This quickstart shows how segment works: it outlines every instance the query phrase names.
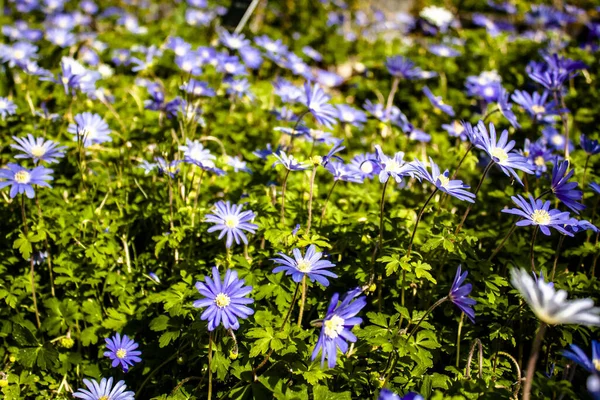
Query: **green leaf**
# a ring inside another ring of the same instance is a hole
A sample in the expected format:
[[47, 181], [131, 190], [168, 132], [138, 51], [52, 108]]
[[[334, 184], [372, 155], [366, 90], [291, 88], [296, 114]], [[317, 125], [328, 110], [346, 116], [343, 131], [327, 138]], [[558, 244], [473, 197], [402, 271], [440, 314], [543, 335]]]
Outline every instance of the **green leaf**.
[[180, 336], [180, 331], [178, 330], [171, 330], [162, 334], [159, 339], [159, 347], [163, 348], [164, 347], [168, 346], [169, 344]]
[[315, 385], [313, 389], [314, 400], [352, 400], [351, 394], [352, 393], [348, 391], [344, 392], [330, 392], [327, 386]]
[[18, 237], [13, 244], [13, 249], [18, 249], [22, 256], [25, 260], [29, 260], [32, 252], [32, 241], [30, 241], [30, 238], [26, 237], [24, 233], [20, 233]]
[[149, 326], [152, 331], [162, 331], [167, 329], [168, 327], [169, 317], [163, 314], [155, 318], [150, 322]]

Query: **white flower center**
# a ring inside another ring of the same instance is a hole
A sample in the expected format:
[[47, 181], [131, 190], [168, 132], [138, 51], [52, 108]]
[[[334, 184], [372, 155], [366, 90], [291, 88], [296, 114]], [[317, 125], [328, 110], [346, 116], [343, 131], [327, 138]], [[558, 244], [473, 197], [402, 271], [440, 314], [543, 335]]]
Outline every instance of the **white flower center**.
[[538, 105], [533, 105], [531, 108], [532, 111], [536, 114], [541, 114], [545, 113], [546, 110], [544, 106]]
[[229, 63], [225, 65], [225, 71], [228, 73], [233, 74], [231, 73], [235, 72], [235, 65], [230, 63]]
[[465, 129], [463, 125], [458, 121], [454, 121], [453, 125], [455, 133], [458, 135], [462, 134], [463, 133]]
[[497, 147], [493, 149], [491, 153], [492, 157], [496, 158], [498, 163], [501, 164], [508, 159], [508, 154], [501, 148]]
[[14, 51], [13, 57], [18, 60], [23, 59], [25, 56], [25, 52], [22, 50], [19, 49]]
[[559, 134], [557, 134], [552, 136], [551, 141], [553, 144], [557, 146], [562, 145], [563, 141], [563, 137]]
[[489, 97], [493, 96], [495, 92], [493, 87], [487, 86], [484, 90], [484, 94]]
[[126, 349], [120, 348], [116, 351], [116, 354], [117, 358], [122, 359], [126, 357], [127, 353]]
[[223, 308], [227, 306], [231, 303], [230, 297], [227, 295], [223, 293], [219, 293], [215, 298], [215, 303], [219, 308]]
[[46, 153], [46, 149], [42, 146], [36, 145], [31, 148], [31, 153], [34, 157], [39, 158], [40, 158]]
[[192, 70], [192, 66], [191, 62], [187, 61], [186, 61], [182, 63], [182, 69], [185, 71], [190, 71]]
[[31, 178], [30, 173], [24, 170], [23, 170], [16, 172], [14, 175], [14, 180], [18, 183], [23, 184], [27, 184], [30, 182]]
[[337, 338], [344, 328], [345, 320], [337, 315], [333, 315], [330, 319], [324, 322], [325, 331], [325, 335], [333, 339]]
[[535, 210], [532, 215], [531, 218], [534, 223], [538, 225], [546, 225], [550, 222], [551, 218], [549, 213], [547, 211], [543, 210]]
[[388, 172], [396, 173], [400, 172], [401, 168], [401, 164], [396, 161], [396, 160], [391, 159], [385, 163], [385, 171]]
[[225, 225], [229, 228], [234, 228], [237, 226], [239, 222], [237, 217], [235, 216], [227, 216], [225, 219]]
[[438, 176], [438, 180], [440, 181], [440, 185], [445, 188], [448, 184], [450, 181], [450, 179], [446, 176], [442, 174]]
[[373, 163], [370, 161], [366, 161], [361, 164], [360, 169], [363, 173], [368, 174], [372, 173], [373, 169]]
[[297, 263], [297, 268], [300, 272], [307, 273], [311, 270], [312, 266], [310, 262], [304, 258]]

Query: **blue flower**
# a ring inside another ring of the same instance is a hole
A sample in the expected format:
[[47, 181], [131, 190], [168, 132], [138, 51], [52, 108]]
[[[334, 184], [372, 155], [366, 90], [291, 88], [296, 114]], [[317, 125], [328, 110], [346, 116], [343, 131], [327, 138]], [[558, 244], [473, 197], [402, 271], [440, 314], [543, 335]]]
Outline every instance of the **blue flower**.
[[85, 112], [74, 116], [75, 123], [69, 124], [67, 131], [74, 135], [74, 141], [81, 141], [84, 147], [88, 147], [94, 144], [100, 144], [108, 141], [112, 141], [110, 134], [111, 131], [108, 125], [99, 114]]
[[554, 157], [552, 150], [548, 149], [543, 141], [541, 140], [531, 143], [529, 139], [525, 139], [523, 150], [519, 152], [527, 158], [530, 167], [534, 170], [536, 177], [540, 177], [547, 169], [547, 162], [551, 161]]
[[577, 214], [586, 207], [582, 204], [578, 203], [583, 198], [583, 191], [577, 190], [578, 184], [577, 182], [569, 182], [569, 179], [574, 175], [574, 170], [568, 171], [570, 164], [568, 160], [560, 162], [556, 158], [552, 173], [552, 180], [551, 189], [555, 196], [567, 207]]
[[415, 66], [414, 62], [405, 57], [401, 56], [396, 56], [392, 57], [387, 57], [385, 64], [388, 71], [392, 76], [399, 78], [410, 79], [414, 79], [419, 78], [422, 71], [421, 69]]
[[[195, 76], [202, 74], [202, 69], [200, 65], [200, 59], [197, 53], [188, 52], [183, 55], [175, 57], [175, 63], [184, 73]], [[148, 64], [149, 64], [153, 61], [149, 59]]]
[[184, 161], [198, 166], [206, 170], [214, 169], [215, 165], [214, 161], [216, 157], [210, 153], [210, 151], [201, 144], [198, 140], [194, 140], [186, 139], [186, 146], [179, 146], [179, 150], [184, 152]]
[[207, 214], [204, 219], [208, 222], [216, 223], [208, 229], [209, 233], [220, 231], [218, 239], [222, 239], [226, 234], [226, 247], [229, 248], [233, 245], [233, 239], [239, 245], [241, 240], [246, 245], [248, 241], [244, 231], [255, 233], [258, 226], [250, 222], [256, 216], [251, 210], [247, 211], [242, 211], [243, 205], [232, 204], [228, 201], [220, 201], [215, 204], [215, 209], [214, 214]]
[[194, 96], [198, 96], [213, 97], [215, 96], [215, 91], [209, 87], [207, 82], [199, 81], [195, 79], [190, 79], [186, 84], [181, 86], [180, 88], [185, 91], [185, 92]]
[[569, 236], [574, 236], [565, 229], [564, 225], [571, 225], [576, 222], [570, 217], [568, 212], [562, 212], [557, 209], [550, 209], [550, 201], [543, 202], [541, 199], [534, 199], [530, 194], [528, 203], [521, 195], [516, 196], [511, 196], [512, 201], [520, 208], [503, 209], [502, 212], [516, 215], [524, 218], [516, 223], [517, 226], [525, 226], [534, 225], [539, 227], [543, 234], [550, 235], [551, 233], [549, 228], [553, 228], [562, 233]]
[[377, 400], [424, 400], [423, 396], [413, 392], [410, 392], [401, 397], [397, 394], [388, 389], [383, 388], [380, 392]]
[[16, 113], [17, 107], [12, 101], [5, 97], [0, 97], [0, 115], [4, 120], [9, 115], [13, 115]]
[[383, 104], [379, 103], [374, 104], [369, 100], [365, 100], [364, 108], [376, 118], [384, 123], [392, 122], [391, 123], [399, 127], [404, 132], [411, 132], [413, 128], [412, 124], [409, 123], [407, 118], [401, 111], [398, 107], [392, 106], [388, 111]]
[[328, 128], [330, 128], [337, 123], [336, 117], [337, 113], [336, 109], [328, 103], [331, 97], [325, 94], [325, 93], [318, 84], [311, 86], [311, 83], [305, 82], [304, 87], [306, 99], [305, 104], [310, 112], [314, 117], [317, 122]]
[[591, 359], [581, 348], [574, 344], [569, 345], [569, 350], [564, 350], [562, 353], [563, 356], [576, 363], [587, 371], [587, 372], [597, 374], [600, 370], [600, 342], [593, 340], [592, 343], [592, 355]]
[[83, 379], [83, 382], [88, 389], [79, 389], [72, 395], [77, 398], [84, 400], [134, 400], [134, 392], [125, 390], [127, 389], [125, 382], [122, 380], [118, 382], [113, 386], [113, 377], [109, 378], [102, 378], [100, 382]]
[[431, 103], [434, 107], [439, 109], [448, 115], [454, 118], [455, 114], [453, 107], [444, 103], [441, 96], [435, 96], [426, 85], [422, 90]]
[[257, 45], [261, 47], [269, 53], [276, 54], [287, 53], [288, 50], [281, 39], [274, 40], [266, 35], [255, 37], [254, 41]]
[[341, 162], [330, 162], [325, 165], [325, 169], [327, 169], [333, 176], [335, 182], [339, 180], [348, 182], [359, 183], [363, 183], [363, 177], [361, 173], [358, 173], [347, 165]]
[[263, 60], [261, 53], [258, 49], [250, 46], [246, 46], [239, 50], [240, 55], [243, 61], [248, 67], [252, 69], [257, 70], [262, 66]]
[[[557, 130], [554, 126], [548, 125], [542, 131], [543, 136], [542, 139], [550, 146], [557, 151], [564, 151], [565, 143], [565, 138], [563, 134]], [[571, 152], [574, 148], [573, 142], [569, 140], [569, 149]]]
[[461, 265], [459, 265], [452, 285], [448, 297], [461, 311], [465, 313], [472, 323], [475, 323], [475, 315], [472, 307], [476, 304], [476, 301], [468, 297], [472, 290], [472, 284], [468, 283], [463, 285], [464, 282], [468, 274], [468, 270], [461, 274]]
[[464, 141], [468, 139], [468, 138], [465, 132], [465, 128], [463, 124], [460, 121], [456, 120], [449, 124], [442, 124], [442, 128], [452, 137], [456, 137], [460, 138], [461, 141]]
[[236, 76], [243, 75], [247, 75], [246, 69], [237, 56], [230, 56], [226, 54], [217, 57], [218, 62], [217, 67], [217, 71], [224, 73], [228, 75]]
[[351, 161], [350, 165], [348, 165], [348, 168], [353, 170], [357, 174], [361, 175], [363, 180], [366, 179], [371, 179], [375, 176], [379, 174], [381, 168], [378, 161], [376, 155], [371, 153], [357, 154]]
[[208, 307], [201, 315], [201, 320], [208, 320], [208, 330], [212, 331], [221, 324], [227, 329], [237, 330], [240, 326], [238, 318], [246, 319], [255, 311], [245, 305], [254, 303], [254, 299], [244, 297], [252, 291], [252, 286], [244, 286], [245, 281], [238, 278], [237, 272], [228, 268], [222, 281], [217, 268], [213, 266], [212, 271], [213, 278], [205, 275], [205, 283], [197, 282], [195, 286], [199, 293], [206, 298], [194, 301], [193, 306], [197, 308]]
[[600, 194], [600, 184], [593, 182], [589, 184], [589, 187], [598, 194]]
[[361, 294], [361, 290], [357, 288], [348, 292], [338, 305], [339, 294], [335, 293], [332, 298], [322, 323], [322, 327], [320, 335], [312, 354], [311, 360], [315, 360], [321, 351], [321, 367], [327, 357], [329, 368], [335, 368], [337, 359], [337, 349], [339, 348], [342, 353], [346, 353], [348, 349], [348, 342], [356, 342], [357, 338], [351, 331], [354, 326], [361, 323], [362, 319], [356, 316], [366, 304], [366, 296], [357, 297]]
[[470, 96], [479, 97], [489, 103], [497, 101], [500, 91], [502, 87], [500, 83], [501, 78], [496, 71], [483, 71], [477, 76], [468, 76], [465, 85], [467, 89], [467, 94]]
[[179, 160], [174, 160], [169, 162], [162, 157], [158, 156], [155, 159], [159, 174], [167, 174], [170, 178], [174, 178], [180, 171], [179, 164], [183, 161]]
[[377, 159], [380, 165], [379, 179], [381, 183], [387, 182], [390, 177], [394, 178], [397, 183], [401, 182], [403, 177], [413, 173], [413, 169], [412, 165], [405, 163], [403, 159], [404, 155], [404, 152], [398, 152], [392, 157], [385, 155], [379, 145], [375, 146]]
[[297, 171], [309, 169], [309, 165], [305, 163], [300, 162], [292, 155], [288, 156], [285, 152], [281, 151], [278, 154], [273, 152], [273, 156], [278, 160], [272, 165], [274, 166], [279, 165], [283, 165], [287, 170], [292, 171]]
[[431, 174], [428, 170], [425, 164], [421, 161], [417, 159], [410, 163], [417, 173], [418, 177], [422, 178], [435, 185], [437, 189], [461, 200], [473, 203], [476, 195], [466, 190], [470, 188], [470, 186], [466, 185], [460, 180], [451, 180], [449, 176], [449, 172], [447, 169], [444, 173], [440, 173], [440, 170], [437, 164], [430, 158], [429, 158], [431, 169]]
[[523, 171], [529, 174], [534, 173], [530, 167], [526, 158], [522, 155], [511, 150], [514, 148], [515, 140], [508, 141], [508, 131], [504, 130], [497, 141], [495, 127], [491, 122], [489, 125], [489, 133], [484, 124], [481, 120], [476, 127], [482, 140], [474, 146], [485, 151], [488, 155], [502, 170], [508, 176], [513, 176], [521, 185], [522, 183], [515, 169]]
[[176, 56], [183, 56], [191, 50], [192, 46], [180, 37], [169, 37], [165, 47], [170, 50], [174, 51]]
[[362, 111], [354, 108], [350, 106], [343, 104], [337, 104], [336, 107], [338, 112], [337, 117], [340, 122], [349, 124], [362, 129], [367, 120], [366, 114]]
[[596, 140], [592, 140], [591, 138], [587, 138], [583, 133], [580, 137], [580, 145], [583, 150], [589, 155], [595, 155], [600, 153], [600, 143]]
[[106, 338], [105, 340], [108, 351], [104, 352], [104, 357], [109, 357], [112, 361], [112, 368], [121, 365], [123, 372], [128, 372], [130, 366], [132, 366], [136, 363], [141, 362], [141, 351], [135, 350], [140, 346], [126, 335], [121, 336], [118, 332], [116, 335], [111, 338]]
[[14, 157], [17, 158], [31, 158], [36, 162], [43, 161], [49, 163], [54, 163], [58, 162], [57, 158], [61, 158], [65, 156], [63, 151], [66, 147], [62, 146], [58, 146], [58, 144], [50, 140], [45, 141], [43, 138], [36, 138], [32, 135], [28, 134], [27, 138], [20, 138], [13, 136], [13, 138], [18, 144], [11, 144], [12, 149], [13, 148], [21, 151], [26, 154], [19, 154]]
[[456, 57], [461, 55], [461, 52], [450, 47], [442, 44], [438, 44], [440, 45], [429, 45], [428, 50], [433, 54], [441, 57], [452, 58]]
[[76, 36], [72, 33], [65, 29], [55, 28], [51, 28], [46, 31], [46, 39], [50, 42], [62, 48], [70, 47], [76, 43]]
[[302, 48], [302, 52], [307, 56], [315, 61], [320, 62], [323, 60], [323, 57], [318, 51], [313, 48], [309, 46], [305, 46]]
[[52, 170], [41, 166], [38, 166], [30, 170], [14, 163], [7, 163], [7, 169], [0, 169], [0, 178], [6, 179], [6, 181], [0, 181], [0, 190], [11, 185], [10, 196], [12, 199], [18, 194], [24, 193], [29, 198], [33, 198], [35, 194], [33, 187], [35, 185], [47, 187], [51, 187], [47, 181], [53, 180], [53, 177], [51, 176]]
[[501, 113], [509, 122], [514, 128], [521, 128], [512, 109], [512, 105], [509, 101], [509, 94], [505, 89], [501, 87], [499, 92], [497, 101], [498, 103], [498, 108]]
[[236, 173], [241, 171], [245, 172], [250, 173], [252, 172], [250, 168], [247, 166], [247, 162], [245, 162], [240, 156], [236, 156], [234, 157], [228, 157], [226, 162], [229, 166], [233, 168]]
[[548, 97], [549, 93], [545, 90], [541, 95], [537, 92], [533, 92], [533, 94], [523, 91], [515, 90], [511, 97], [514, 102], [519, 105], [536, 121], [540, 121], [546, 123], [550, 123], [554, 121], [556, 115], [559, 115], [560, 111], [554, 101], [548, 101]]
[[251, 99], [254, 97], [250, 89], [250, 85], [247, 79], [243, 78], [241, 79], [236, 79], [228, 81], [228, 87], [226, 91], [227, 94], [238, 97], [238, 98], [242, 98], [246, 96]]
[[327, 288], [329, 281], [326, 277], [337, 278], [338, 276], [326, 269], [336, 266], [329, 261], [322, 258], [322, 253], [316, 251], [315, 245], [310, 245], [307, 249], [304, 257], [298, 248], [292, 250], [294, 259], [282, 253], [278, 253], [279, 258], [271, 259], [279, 265], [273, 269], [273, 273], [285, 272], [286, 275], [291, 275], [293, 280], [298, 283], [302, 281], [303, 277], [307, 276], [312, 282], [316, 281]]

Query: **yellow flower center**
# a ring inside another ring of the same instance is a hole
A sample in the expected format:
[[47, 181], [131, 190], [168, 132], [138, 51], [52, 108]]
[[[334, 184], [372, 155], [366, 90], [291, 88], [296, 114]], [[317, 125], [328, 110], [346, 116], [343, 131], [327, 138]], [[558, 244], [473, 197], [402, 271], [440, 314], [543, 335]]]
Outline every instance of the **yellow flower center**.
[[301, 272], [306, 273], [310, 271], [312, 266], [311, 267], [311, 263], [307, 260], [303, 259], [299, 261], [297, 265], [297, 269]]
[[450, 180], [448, 177], [442, 174], [443, 175], [439, 175], [438, 178], [442, 187], [446, 187], [448, 184]]
[[233, 216], [227, 216], [225, 219], [225, 225], [229, 228], [234, 228], [238, 225], [238, 221], [237, 217]]
[[19, 60], [24, 58], [25, 54], [26, 53], [22, 50], [16, 50], [13, 55], [15, 59], [17, 59]]
[[543, 166], [545, 165], [545, 161], [543, 157], [541, 156], [537, 156], [535, 159], [535, 164], [538, 166]]
[[549, 223], [551, 219], [550, 215], [547, 211], [543, 210], [535, 210], [533, 213], [531, 218], [534, 223], [538, 225], [545, 225]]
[[22, 170], [20, 171], [18, 171], [14, 176], [14, 180], [18, 183], [22, 184], [26, 184], [30, 182], [30, 173], [26, 171]]
[[544, 106], [538, 105], [533, 105], [531, 108], [534, 113], [539, 114], [545, 113], [546, 110]]
[[559, 134], [557, 134], [552, 136], [551, 141], [553, 144], [557, 146], [562, 144], [563, 143], [563, 139], [561, 135]]
[[593, 362], [593, 364], [596, 370], [599, 371], [600, 371], [600, 359], [594, 359]]
[[117, 350], [116, 354], [117, 358], [122, 359], [126, 357], [127, 353], [127, 351], [125, 349], [121, 348]]
[[110, 400], [108, 396], [104, 395], [98, 398], [100, 399], [97, 400]]
[[401, 164], [394, 160], [390, 160], [386, 162], [385, 169], [386, 172], [399, 172], [401, 169]]
[[34, 157], [41, 158], [46, 152], [45, 148], [41, 146], [36, 146], [38, 145], [31, 147], [31, 153]]
[[502, 163], [508, 159], [508, 154], [501, 148], [497, 147], [492, 150], [491, 155], [498, 160], [497, 162], [501, 164]]
[[454, 130], [458, 136], [459, 135], [463, 133], [465, 129], [463, 125], [458, 121], [454, 121], [453, 125], [454, 129]]
[[231, 301], [229, 296], [223, 293], [219, 293], [216, 297], [215, 299], [215, 303], [218, 307], [223, 308], [229, 305]]
[[324, 322], [325, 331], [325, 335], [333, 339], [338, 337], [342, 331], [344, 327], [345, 320], [335, 314], [334, 316]]

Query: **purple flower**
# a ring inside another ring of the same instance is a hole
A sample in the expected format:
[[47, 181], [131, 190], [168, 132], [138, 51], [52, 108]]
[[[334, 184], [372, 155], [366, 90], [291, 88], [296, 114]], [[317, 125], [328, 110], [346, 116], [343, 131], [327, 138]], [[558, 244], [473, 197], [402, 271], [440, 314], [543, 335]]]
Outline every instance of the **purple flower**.
[[455, 114], [453, 107], [444, 103], [441, 96], [435, 96], [426, 85], [422, 90], [431, 103], [435, 108], [439, 109], [448, 115], [454, 118]]
[[397, 152], [394, 157], [390, 157], [384, 154], [380, 146], [376, 145], [375, 147], [377, 159], [381, 168], [379, 174], [379, 179], [381, 183], [386, 183], [390, 176], [398, 183], [402, 182], [402, 178], [412, 173], [413, 169], [412, 165], [408, 164], [403, 160], [404, 152]]
[[53, 180], [53, 177], [51, 176], [52, 170], [41, 166], [38, 166], [30, 170], [13, 163], [8, 163], [6, 169], [0, 169], [0, 178], [7, 180], [3, 181], [0, 181], [0, 190], [11, 185], [10, 196], [12, 199], [18, 194], [24, 193], [29, 198], [33, 198], [35, 194], [33, 187], [35, 185], [47, 187], [51, 187], [47, 181]]
[[555, 101], [548, 101], [548, 97], [549, 93], [545, 90], [541, 95], [537, 92], [533, 92], [533, 94], [529, 94], [528, 92], [516, 90], [512, 95], [511, 98], [514, 102], [522, 107], [529, 114], [532, 119], [546, 123], [550, 123], [554, 121], [554, 117], [561, 112], [557, 107]]
[[516, 196], [511, 196], [512, 201], [520, 208], [503, 209], [502, 212], [516, 215], [523, 218], [516, 223], [517, 226], [525, 226], [534, 225], [539, 226], [542, 233], [549, 236], [551, 233], [549, 228], [553, 228], [562, 233], [569, 236], [574, 236], [564, 228], [564, 225], [571, 225], [576, 222], [570, 217], [568, 212], [562, 212], [557, 209], [550, 209], [550, 201], [543, 202], [541, 199], [534, 199], [530, 194], [528, 203], [521, 195]]
[[325, 93], [318, 84], [311, 86], [310, 82], [305, 82], [304, 87], [306, 99], [305, 104], [310, 112], [314, 117], [317, 122], [328, 128], [332, 128], [337, 122], [336, 118], [337, 112], [333, 106], [329, 104], [330, 96], [326, 95]]
[[414, 62], [405, 57], [401, 56], [396, 56], [392, 57], [388, 57], [385, 64], [388, 71], [391, 75], [398, 78], [409, 79], [414, 79], [421, 78], [422, 70], [415, 66]]
[[141, 351], [137, 350], [138, 344], [136, 343], [126, 335], [121, 336], [118, 332], [116, 335], [111, 338], [106, 338], [105, 340], [108, 351], [104, 352], [104, 357], [109, 357], [112, 361], [112, 367], [116, 367], [120, 365], [124, 372], [128, 372], [130, 366], [132, 366], [136, 363], [141, 362]]
[[72, 395], [77, 398], [84, 400], [134, 400], [134, 392], [125, 390], [127, 389], [125, 382], [122, 380], [116, 383], [113, 388], [113, 377], [109, 378], [102, 378], [100, 382], [83, 379], [83, 382], [88, 389], [79, 389]]
[[248, 241], [244, 231], [255, 233], [258, 226], [250, 222], [255, 218], [255, 214], [250, 210], [246, 211], [242, 211], [243, 205], [232, 204], [228, 201], [219, 201], [214, 206], [214, 214], [207, 214], [204, 220], [215, 224], [207, 230], [210, 233], [220, 231], [218, 239], [221, 239], [226, 236], [226, 247], [229, 248], [232, 246], [234, 240], [239, 245], [240, 241], [247, 245]]
[[423, 396], [413, 392], [410, 392], [401, 397], [397, 394], [388, 389], [383, 388], [380, 392], [377, 400], [424, 400]]
[[509, 101], [509, 95], [507, 91], [503, 88], [501, 88], [497, 98], [498, 105], [498, 109], [501, 113], [509, 122], [514, 128], [521, 128], [512, 109], [512, 105]]
[[213, 266], [212, 271], [213, 278], [205, 276], [205, 283], [197, 282], [195, 286], [199, 293], [206, 298], [194, 301], [193, 306], [197, 308], [208, 307], [201, 315], [201, 320], [208, 320], [208, 330], [212, 331], [221, 324], [227, 329], [237, 330], [240, 326], [238, 318], [246, 319], [255, 312], [245, 305], [254, 303], [254, 299], [244, 297], [252, 291], [252, 286], [244, 286], [245, 280], [239, 279], [236, 271], [228, 269], [222, 282], [217, 268]]
[[339, 180], [348, 182], [359, 183], [363, 183], [363, 174], [356, 171], [356, 170], [341, 162], [328, 162], [325, 167], [333, 176], [334, 182]]
[[74, 116], [75, 123], [71, 123], [68, 127], [67, 131], [74, 135], [73, 141], [81, 141], [84, 147], [88, 147], [94, 144], [100, 144], [108, 141], [112, 141], [110, 134], [111, 130], [107, 124], [100, 115], [88, 112], [85, 112]]
[[572, 361], [573, 361], [590, 373], [596, 374], [600, 365], [600, 342], [592, 339], [592, 355], [591, 359], [579, 346], [572, 344], [570, 345], [569, 350], [564, 350], [562, 353], [563, 356]]
[[300, 162], [292, 155], [288, 156], [285, 152], [281, 151], [278, 154], [273, 152], [273, 156], [278, 160], [272, 165], [274, 166], [279, 165], [283, 165], [287, 170], [292, 171], [297, 171], [309, 169], [309, 165], [305, 163]]
[[411, 163], [410, 163], [417, 173], [417, 177], [422, 178], [435, 185], [437, 189], [461, 200], [473, 203], [476, 196], [472, 193], [466, 190], [470, 188], [469, 186], [464, 184], [461, 180], [451, 180], [449, 176], [449, 172], [447, 169], [444, 173], [440, 173], [440, 170], [437, 164], [430, 158], [429, 158], [431, 169], [431, 174], [425, 165], [422, 161], [416, 159]]
[[348, 165], [348, 168], [353, 170], [356, 174], [361, 176], [363, 180], [366, 179], [372, 179], [373, 177], [378, 175], [381, 169], [376, 155], [371, 153], [357, 154], [351, 161], [350, 165]]
[[322, 323], [322, 327], [320, 335], [316, 345], [313, 351], [311, 359], [315, 360], [321, 351], [321, 367], [327, 357], [329, 369], [336, 366], [338, 347], [343, 354], [348, 351], [348, 346], [347, 342], [356, 342], [357, 338], [351, 331], [352, 328], [362, 322], [361, 318], [355, 317], [366, 304], [366, 296], [357, 297], [361, 294], [361, 290], [357, 288], [348, 292], [338, 305], [339, 294], [335, 293], [332, 298]]
[[5, 97], [0, 97], [0, 116], [4, 119], [9, 115], [13, 115], [16, 113], [17, 107], [12, 101]]
[[577, 182], [569, 182], [569, 180], [574, 174], [574, 170], [568, 171], [570, 164], [568, 160], [561, 161], [560, 163], [556, 158], [552, 173], [552, 180], [551, 189], [555, 196], [567, 207], [577, 214], [586, 207], [582, 204], [578, 203], [583, 198], [583, 191], [577, 190], [578, 184]]
[[451, 58], [456, 57], [461, 55], [461, 52], [458, 51], [448, 46], [441, 44], [437, 45], [429, 45], [428, 50], [433, 54], [442, 57]]
[[599, 154], [600, 152], [600, 143], [596, 140], [592, 140], [591, 138], [587, 138], [583, 133], [580, 137], [580, 145], [581, 147], [589, 156]]
[[10, 144], [12, 148], [22, 151], [25, 154], [19, 154], [14, 157], [17, 158], [31, 158], [36, 162], [43, 161], [49, 163], [55, 163], [59, 161], [56, 159], [64, 157], [64, 150], [66, 147], [62, 146], [58, 146], [58, 144], [50, 140], [46, 141], [42, 138], [35, 138], [32, 134], [28, 134], [27, 138], [20, 138], [13, 136], [13, 138], [18, 144]]
[[210, 153], [210, 151], [201, 144], [198, 140], [194, 140], [186, 139], [186, 146], [179, 146], [179, 150], [184, 152], [184, 161], [198, 166], [204, 169], [211, 169], [216, 167], [214, 161], [216, 157]]
[[475, 315], [472, 307], [476, 304], [476, 301], [468, 297], [472, 290], [472, 284], [468, 283], [463, 285], [464, 282], [468, 274], [468, 270], [461, 274], [461, 265], [459, 265], [452, 285], [448, 297], [461, 311], [465, 313], [472, 323], [475, 323]]
[[316, 251], [315, 245], [310, 245], [307, 249], [304, 257], [298, 248], [292, 250], [294, 259], [282, 253], [278, 253], [279, 258], [271, 259], [279, 265], [273, 269], [273, 273], [285, 272], [286, 275], [291, 275], [294, 282], [301, 282], [304, 276], [307, 276], [312, 282], [316, 281], [326, 287], [330, 284], [326, 277], [337, 278], [338, 276], [326, 269], [336, 266], [329, 261], [322, 258], [322, 253]]

